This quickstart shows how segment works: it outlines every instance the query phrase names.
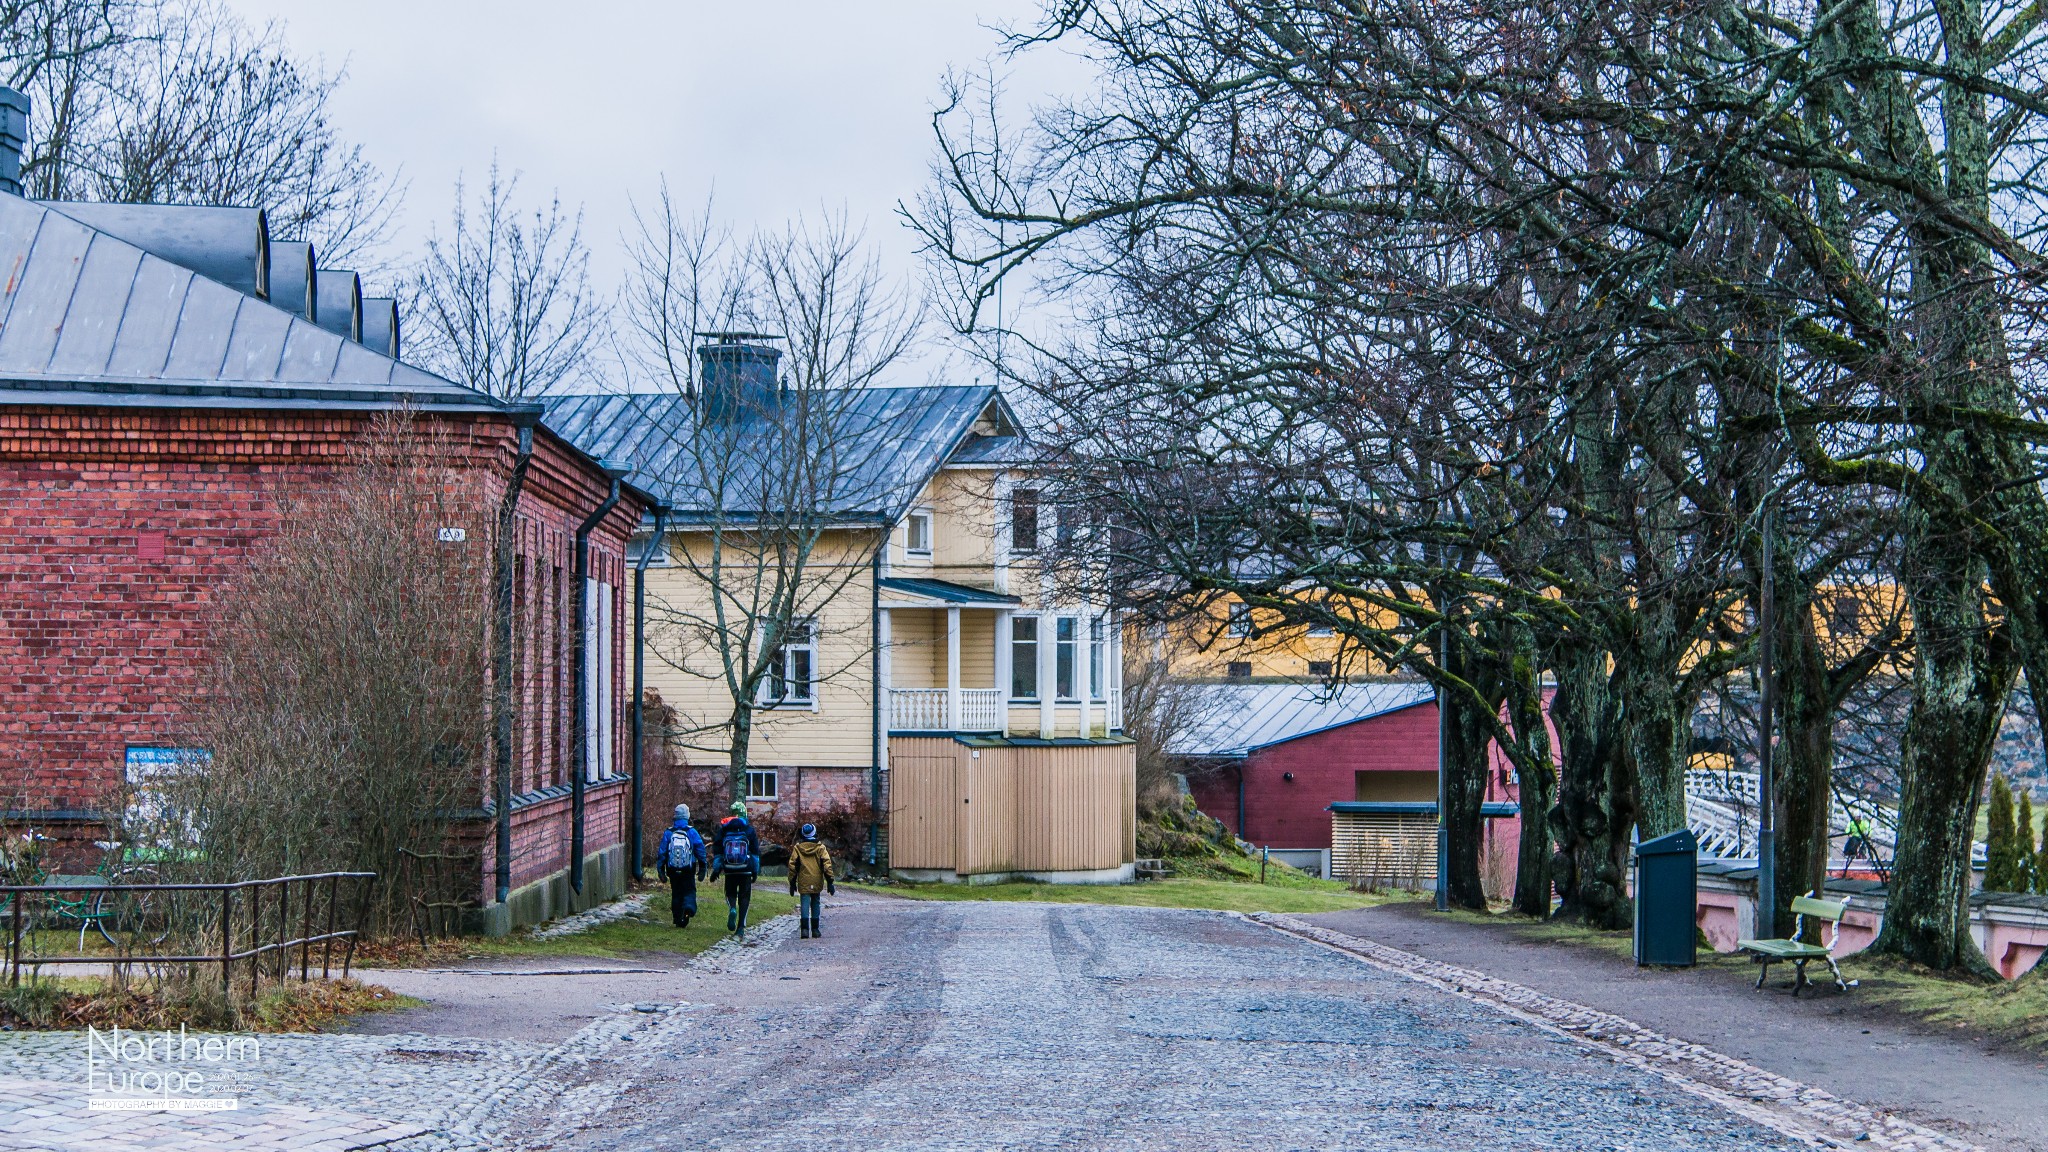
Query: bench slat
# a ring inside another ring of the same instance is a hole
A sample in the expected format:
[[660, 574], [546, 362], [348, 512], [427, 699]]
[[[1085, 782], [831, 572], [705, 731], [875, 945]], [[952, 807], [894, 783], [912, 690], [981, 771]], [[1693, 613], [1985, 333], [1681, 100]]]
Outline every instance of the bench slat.
[[1737, 943], [1739, 949], [1777, 958], [1816, 958], [1828, 956], [1829, 951], [1826, 947], [1788, 939], [1742, 940]]
[[1835, 901], [1815, 899], [1810, 897], [1800, 896], [1793, 899], [1790, 910], [1796, 915], [1805, 915], [1831, 922], [1840, 921], [1847, 911], [1848, 900]]

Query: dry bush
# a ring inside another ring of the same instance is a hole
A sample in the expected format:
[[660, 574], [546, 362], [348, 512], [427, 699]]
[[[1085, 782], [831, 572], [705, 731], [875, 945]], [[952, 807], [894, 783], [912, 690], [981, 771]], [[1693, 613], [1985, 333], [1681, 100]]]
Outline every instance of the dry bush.
[[1179, 794], [1173, 775], [1186, 770], [1186, 765], [1169, 754], [1168, 747], [1178, 735], [1206, 719], [1210, 706], [1204, 703], [1197, 687], [1172, 676], [1165, 660], [1148, 660], [1127, 669], [1123, 692], [1123, 731], [1135, 741], [1138, 802], [1145, 811], [1174, 805]]
[[[193, 743], [211, 756], [163, 780], [157, 840], [184, 840], [194, 848], [177, 871], [216, 881], [335, 870], [375, 871], [383, 877], [372, 923], [393, 928], [412, 894], [396, 891], [402, 852], [432, 853], [448, 849], [451, 817], [478, 804], [488, 760], [489, 710], [485, 707], [493, 516], [454, 461], [461, 444], [445, 429], [402, 412], [380, 417], [329, 485], [278, 489], [279, 531], [252, 557], [242, 577], [220, 603]], [[441, 528], [461, 528], [465, 541], [441, 540]]]

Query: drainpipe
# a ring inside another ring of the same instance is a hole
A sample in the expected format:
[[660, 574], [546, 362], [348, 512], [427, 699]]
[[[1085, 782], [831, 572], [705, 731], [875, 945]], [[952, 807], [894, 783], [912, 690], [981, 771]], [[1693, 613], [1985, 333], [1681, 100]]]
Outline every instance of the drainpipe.
[[493, 626], [493, 703], [495, 736], [494, 791], [495, 818], [495, 902], [505, 905], [510, 895], [512, 842], [511, 825], [513, 712], [512, 691], [512, 645], [514, 573], [517, 508], [533, 449], [533, 431], [543, 411], [539, 405], [514, 406], [508, 414], [517, 432], [517, 451], [499, 509], [496, 538], [495, 575], [496, 611]]
[[632, 763], [630, 785], [631, 827], [631, 873], [636, 880], [642, 877], [644, 868], [642, 823], [643, 813], [643, 786], [642, 782], [644, 715], [644, 572], [656, 548], [665, 546], [665, 531], [668, 508], [657, 504], [653, 510], [654, 521], [653, 532], [635, 563], [633, 642], [633, 662]]
[[885, 754], [886, 730], [884, 720], [887, 688], [882, 681], [881, 609], [879, 591], [890, 538], [885, 528], [882, 543], [872, 562], [871, 597], [871, 679], [873, 700], [870, 787], [870, 824], [867, 853], [869, 866], [880, 867], [879, 844], [881, 820], [881, 772]]
[[574, 537], [573, 666], [573, 689], [576, 697], [573, 711], [572, 828], [570, 886], [579, 895], [583, 889], [586, 776], [589, 770], [587, 734], [590, 726], [587, 662], [589, 535], [620, 501], [623, 470], [599, 463], [610, 482], [608, 496], [580, 525]]

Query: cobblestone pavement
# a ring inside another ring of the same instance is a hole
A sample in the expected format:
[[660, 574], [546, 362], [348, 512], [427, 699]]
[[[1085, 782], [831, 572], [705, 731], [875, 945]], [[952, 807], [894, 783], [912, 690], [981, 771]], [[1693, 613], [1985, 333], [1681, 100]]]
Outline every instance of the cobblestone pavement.
[[700, 985], [697, 1003], [653, 1015], [624, 1042], [561, 1078], [562, 1094], [507, 1127], [528, 1149], [629, 1150], [675, 1148], [806, 1149], [1383, 1149], [1762, 1150], [1813, 1146], [1641, 1066], [1618, 1061], [1553, 1027], [1462, 997], [1313, 942], [1228, 914], [1072, 905], [907, 902], [856, 909], [827, 921], [833, 936], [760, 955], [748, 980]]
[[828, 911], [825, 941], [793, 940], [788, 918], [764, 926], [754, 947], [719, 946], [679, 972], [669, 999], [616, 1005], [563, 1040], [462, 1038], [413, 1034], [262, 1037], [261, 1058], [223, 1088], [242, 1100], [240, 1113], [139, 1115], [115, 1122], [83, 1108], [83, 1039], [76, 1034], [0, 1034], [0, 1148], [201, 1150], [619, 1150], [689, 1147], [780, 1150], [1083, 1149], [1750, 1150], [1821, 1146], [1951, 1150], [1966, 1146], [1594, 1010], [1287, 918], [1096, 906], [864, 900]]

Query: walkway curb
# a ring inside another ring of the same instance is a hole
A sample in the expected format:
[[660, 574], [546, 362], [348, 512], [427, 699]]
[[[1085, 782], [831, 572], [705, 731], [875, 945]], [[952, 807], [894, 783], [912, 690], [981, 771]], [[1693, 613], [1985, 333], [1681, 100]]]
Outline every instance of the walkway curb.
[[1555, 997], [1473, 970], [1446, 964], [1277, 913], [1251, 913], [1244, 919], [1343, 953], [1386, 971], [1495, 1009], [1664, 1080], [1775, 1131], [1817, 1147], [1864, 1147], [1912, 1152], [1985, 1152], [1981, 1147], [1766, 1070], [1702, 1046], [1665, 1036], [1616, 1015]]

